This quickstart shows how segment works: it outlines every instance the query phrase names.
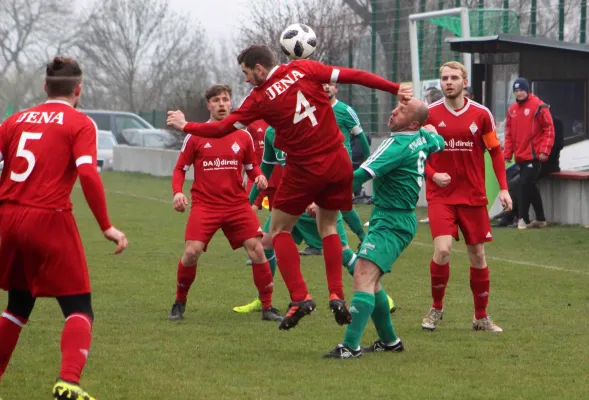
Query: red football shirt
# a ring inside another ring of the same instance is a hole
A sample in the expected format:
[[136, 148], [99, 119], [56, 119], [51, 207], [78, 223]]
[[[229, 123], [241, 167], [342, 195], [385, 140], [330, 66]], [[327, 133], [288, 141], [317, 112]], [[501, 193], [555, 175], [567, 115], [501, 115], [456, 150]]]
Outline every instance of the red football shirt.
[[251, 123], [247, 128], [247, 131], [251, 134], [254, 145], [254, 149], [256, 156], [256, 164], [261, 165], [264, 149], [264, 140], [265, 132], [269, 125], [263, 120], [258, 120]]
[[78, 175], [77, 167], [83, 164], [96, 165], [97, 152], [96, 137], [96, 127], [91, 119], [65, 102], [57, 100], [50, 100], [42, 104], [12, 116], [0, 126], [0, 151], [4, 160], [4, 167], [0, 180], [0, 203], [13, 203], [27, 206], [60, 210], [72, 210], [70, 198], [71, 192]]
[[344, 137], [338, 128], [331, 104], [322, 87], [322, 83], [345, 83], [358, 84], [390, 92], [394, 94], [398, 93], [399, 85], [367, 72], [340, 67], [334, 67], [310, 60], [298, 60], [272, 68], [264, 83], [253, 88], [240, 107], [222, 121], [212, 124], [188, 122], [184, 128], [185, 132], [205, 137], [219, 137], [235, 128], [242, 129], [255, 120], [263, 119], [276, 130], [275, 146], [288, 153], [289, 163], [318, 165], [316, 159], [343, 146]]
[[496, 142], [485, 138], [496, 138], [494, 118], [489, 110], [481, 104], [465, 99], [466, 105], [461, 110], [452, 110], [443, 99], [429, 105], [429, 116], [426, 123], [434, 126], [445, 142], [444, 151], [431, 154], [427, 161], [436, 172], [449, 174], [452, 182], [444, 188], [440, 187], [429, 177], [426, 181], [426, 200], [431, 203], [478, 205], [486, 205], [488, 201], [486, 194], [484, 153], [486, 149], [485, 141], [489, 143]]
[[[202, 138], [187, 134], [176, 165], [176, 170], [187, 171], [192, 165], [194, 169], [194, 180], [191, 190], [192, 203], [207, 205], [207, 207], [228, 207], [249, 202], [244, 186], [241, 173], [243, 168], [247, 171], [260, 171], [255, 161], [254, 145], [250, 134], [244, 130], [237, 130], [221, 138]], [[173, 192], [177, 193], [182, 191], [183, 179], [179, 180], [178, 175], [174, 174], [172, 182]]]

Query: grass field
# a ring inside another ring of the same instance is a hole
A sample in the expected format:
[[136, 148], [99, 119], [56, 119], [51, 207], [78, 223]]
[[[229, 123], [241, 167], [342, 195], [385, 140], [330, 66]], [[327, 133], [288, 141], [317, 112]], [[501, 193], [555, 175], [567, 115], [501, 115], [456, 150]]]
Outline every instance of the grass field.
[[[322, 256], [302, 258], [302, 268], [310, 290], [318, 303], [317, 311], [303, 320], [295, 330], [283, 332], [273, 323], [260, 321], [260, 314], [238, 315], [230, 309], [253, 299], [256, 294], [244, 251], [232, 252], [222, 234], [217, 235], [201, 259], [183, 323], [170, 323], [166, 316], [174, 300], [176, 266], [183, 249], [183, 234], [186, 215], [172, 211], [170, 180], [131, 174], [103, 173], [112, 223], [127, 233], [131, 245], [121, 257], [112, 255], [114, 246], [104, 240], [78, 189], [74, 189], [75, 212], [91, 270], [96, 318], [91, 352], [82, 380], [83, 387], [100, 399], [374, 399], [586, 399], [589, 395], [589, 319], [589, 229], [554, 226], [545, 230], [496, 229], [494, 242], [487, 247], [491, 272], [490, 314], [504, 330], [502, 335], [471, 331], [472, 297], [469, 286], [468, 261], [462, 241], [455, 246], [443, 323], [434, 334], [422, 331], [419, 323], [430, 305], [429, 266], [432, 251], [428, 225], [421, 225], [413, 243], [405, 252], [382, 282], [400, 307], [392, 319], [407, 351], [399, 354], [371, 354], [355, 360], [325, 360], [320, 357], [341, 341], [345, 328], [337, 326], [327, 306], [327, 291]], [[60, 365], [59, 341], [63, 320], [55, 300], [41, 299], [22, 335], [0, 389], [2, 399], [48, 399]], [[283, 313], [289, 300], [281, 277], [276, 277], [275, 306]], [[370, 325], [362, 341], [367, 345], [377, 336]], [[365, 222], [371, 208], [363, 206], [357, 208]], [[351, 297], [351, 277], [344, 276], [346, 294]], [[350, 235], [350, 242], [355, 249], [358, 240]]]

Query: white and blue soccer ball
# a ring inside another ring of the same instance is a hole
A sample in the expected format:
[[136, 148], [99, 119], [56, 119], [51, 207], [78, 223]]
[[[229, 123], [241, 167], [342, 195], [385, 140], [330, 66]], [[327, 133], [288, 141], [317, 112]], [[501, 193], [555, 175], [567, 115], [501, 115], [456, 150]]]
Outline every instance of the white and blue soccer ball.
[[280, 35], [280, 42], [281, 48], [285, 55], [292, 60], [305, 59], [312, 55], [316, 48], [317, 44], [317, 39], [314, 31], [308, 26], [300, 23], [296, 23], [288, 26]]

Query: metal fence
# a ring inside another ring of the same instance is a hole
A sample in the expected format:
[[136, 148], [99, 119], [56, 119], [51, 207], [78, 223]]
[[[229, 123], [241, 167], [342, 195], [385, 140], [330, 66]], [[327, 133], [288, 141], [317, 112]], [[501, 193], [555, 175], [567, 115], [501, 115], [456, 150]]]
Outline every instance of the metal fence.
[[[411, 82], [411, 61], [409, 39], [409, 15], [413, 14], [460, 7], [469, 7], [470, 31], [471, 36], [486, 36], [504, 33], [543, 37], [564, 41], [587, 43], [587, 0], [442, 0], [372, 0], [370, 20], [364, 35], [351, 39], [347, 54], [342, 54], [339, 64], [374, 72], [395, 82]], [[460, 55], [451, 51], [448, 44], [443, 41], [447, 36], [461, 36], [459, 16], [432, 18], [417, 23], [420, 71], [422, 81], [437, 79], [439, 66], [445, 61], [461, 59]], [[387, 132], [386, 123], [391, 109], [397, 104], [394, 96], [356, 86], [342, 85], [339, 90], [338, 98], [356, 109], [365, 131], [378, 136]]]

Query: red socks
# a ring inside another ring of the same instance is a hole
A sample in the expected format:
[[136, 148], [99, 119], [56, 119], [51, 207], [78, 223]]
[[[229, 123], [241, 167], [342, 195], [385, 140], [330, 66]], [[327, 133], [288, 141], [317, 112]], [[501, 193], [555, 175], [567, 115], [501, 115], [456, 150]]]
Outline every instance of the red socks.
[[300, 256], [296, 245], [290, 233], [286, 232], [279, 232], [273, 239], [273, 244], [276, 255], [278, 267], [285, 283], [288, 289], [293, 302], [297, 302], [304, 301], [308, 294], [307, 288], [301, 272], [300, 263]]
[[487, 317], [486, 309], [488, 304], [490, 286], [489, 271], [487, 266], [482, 269], [478, 269], [471, 266], [470, 269], [470, 286], [473, 294], [475, 313], [475, 319], [479, 319]]
[[0, 378], [2, 377], [10, 360], [12, 354], [17, 344], [21, 330], [27, 322], [27, 319], [11, 314], [7, 309], [1, 314], [0, 319]]
[[332, 234], [322, 239], [324, 257], [328, 287], [330, 295], [335, 294], [340, 299], [344, 299], [342, 276], [342, 263], [343, 265], [342, 256], [342, 246], [340, 238], [337, 234]]
[[258, 290], [259, 296], [260, 302], [261, 300], [263, 310], [271, 309], [272, 305], [273, 281], [272, 275], [269, 264], [267, 261], [265, 263], [257, 264], [252, 262], [252, 269], [254, 282]]
[[187, 298], [188, 293], [191, 286], [194, 281], [196, 276], [197, 266], [184, 266], [181, 260], [178, 265], [177, 276], [177, 288], [176, 301], [181, 303], [186, 304]]
[[79, 384], [80, 377], [88, 356], [92, 335], [91, 331], [92, 327], [92, 321], [89, 315], [78, 313], [74, 313], [67, 317], [65, 323], [61, 339], [61, 345], [62, 359], [59, 377], [63, 380], [77, 384]]
[[435, 263], [432, 258], [430, 265], [431, 286], [431, 290], [433, 301], [432, 307], [439, 310], [443, 309], [443, 301], [445, 294], [446, 287], [449, 279], [449, 275], [450, 271], [449, 267], [449, 263], [442, 265]]

